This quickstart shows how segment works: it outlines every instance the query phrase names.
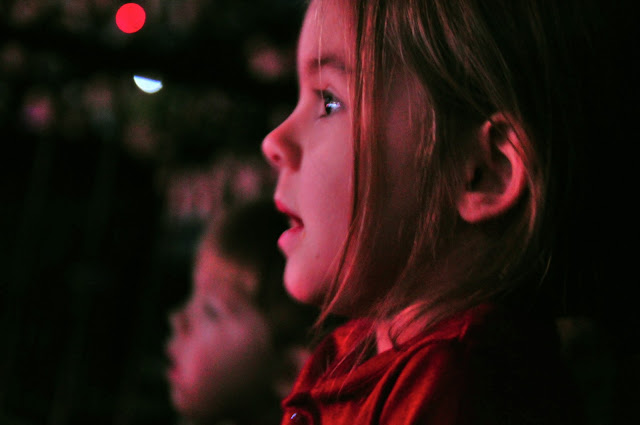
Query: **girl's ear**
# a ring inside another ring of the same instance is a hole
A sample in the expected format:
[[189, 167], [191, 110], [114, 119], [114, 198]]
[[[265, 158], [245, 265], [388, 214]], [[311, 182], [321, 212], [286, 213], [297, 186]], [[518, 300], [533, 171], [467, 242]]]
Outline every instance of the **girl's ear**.
[[471, 152], [465, 164], [465, 185], [461, 189], [457, 197], [456, 206], [462, 219], [470, 223], [477, 223], [496, 218], [506, 213], [515, 205], [526, 190], [527, 174], [523, 154], [529, 142], [521, 126], [509, 116], [502, 113], [496, 113], [488, 121], [484, 122], [473, 137]]

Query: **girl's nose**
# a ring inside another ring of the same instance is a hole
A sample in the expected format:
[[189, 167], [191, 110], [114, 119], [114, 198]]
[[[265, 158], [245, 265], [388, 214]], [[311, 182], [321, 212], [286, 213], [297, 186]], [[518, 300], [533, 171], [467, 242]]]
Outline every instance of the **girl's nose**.
[[299, 166], [301, 153], [300, 147], [294, 136], [294, 123], [291, 115], [281, 124], [267, 135], [262, 144], [262, 151], [266, 159], [279, 171], [285, 167], [295, 169]]

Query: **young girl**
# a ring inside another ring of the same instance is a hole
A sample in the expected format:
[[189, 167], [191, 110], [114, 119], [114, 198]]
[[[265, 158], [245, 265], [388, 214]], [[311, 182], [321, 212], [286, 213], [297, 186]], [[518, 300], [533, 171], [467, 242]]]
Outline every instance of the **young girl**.
[[238, 424], [271, 424], [280, 417], [279, 400], [290, 387], [296, 372], [300, 369], [297, 365], [305, 355], [305, 340], [312, 317], [304, 307], [292, 301], [279, 284], [283, 261], [275, 246], [278, 232], [284, 228], [284, 221], [273, 209], [270, 200], [249, 202], [224, 213], [206, 229], [197, 251], [193, 270], [193, 290], [185, 306], [171, 315], [172, 334], [167, 346], [167, 353], [171, 364], [167, 374], [174, 407], [187, 422], [194, 425], [223, 423]]
[[264, 139], [262, 149], [269, 162], [278, 170], [275, 206], [290, 219], [290, 226], [277, 241], [287, 260], [283, 280], [289, 293], [300, 301], [321, 306], [320, 322], [333, 313], [354, 318], [319, 344], [284, 403], [284, 424], [568, 424], [580, 420], [558, 351], [548, 295], [559, 280], [572, 272], [567, 241], [574, 235], [569, 218], [576, 219], [574, 205], [582, 195], [575, 172], [581, 167], [580, 143], [587, 144], [589, 133], [584, 82], [590, 74], [586, 22], [593, 16], [584, 1], [580, 9], [572, 9], [570, 2], [442, 0], [311, 0], [300, 34], [297, 59], [299, 102], [290, 116]]

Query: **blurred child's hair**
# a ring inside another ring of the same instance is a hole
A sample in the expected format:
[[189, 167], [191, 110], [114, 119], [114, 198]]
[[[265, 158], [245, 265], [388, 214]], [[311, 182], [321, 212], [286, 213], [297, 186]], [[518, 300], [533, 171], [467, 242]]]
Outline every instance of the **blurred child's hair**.
[[305, 343], [309, 327], [312, 322], [311, 314], [308, 308], [293, 301], [285, 291], [282, 281], [284, 259], [277, 247], [278, 236], [288, 227], [285, 217], [276, 211], [270, 199], [261, 198], [239, 204], [225, 212], [218, 220], [214, 220], [206, 230], [201, 243], [209, 245], [223, 257], [254, 272], [258, 278], [257, 287], [246, 295], [263, 314], [270, 325], [275, 348], [292, 343]]
[[[595, 73], [586, 58], [590, 58], [589, 20], [597, 14], [586, 3], [576, 8], [573, 1], [388, 0], [349, 0], [335, 3], [352, 14], [355, 43], [353, 50], [355, 68], [352, 90], [355, 172], [352, 222], [339, 273], [325, 303], [324, 316], [328, 315], [347, 285], [361, 290], [377, 278], [368, 274], [379, 263], [390, 264], [384, 278], [389, 281], [369, 304], [372, 317], [386, 318], [418, 298], [424, 301], [422, 312], [431, 311], [437, 318], [498, 297], [518, 293], [524, 287], [536, 290], [547, 274], [563, 263], [560, 246], [569, 237], [570, 205], [581, 196], [575, 186], [581, 147], [585, 133], [587, 80]], [[481, 239], [465, 241], [462, 247], [451, 244], [461, 223], [455, 205], [455, 195], [464, 184], [460, 167], [470, 148], [471, 132], [497, 113], [504, 113], [522, 133], [524, 144], [518, 149], [527, 171], [527, 191], [513, 211], [503, 217], [483, 224]], [[389, 76], [406, 70], [412, 78], [411, 94], [418, 106], [411, 109], [412, 120], [420, 137], [416, 158], [420, 172], [415, 196], [421, 208], [396, 224], [398, 239], [389, 241], [381, 237], [378, 229], [388, 226], [381, 214], [391, 189], [386, 184], [387, 171], [381, 158], [385, 118], [380, 99], [384, 99]], [[455, 281], [438, 281], [434, 270], [455, 256], [468, 260], [459, 264]]]

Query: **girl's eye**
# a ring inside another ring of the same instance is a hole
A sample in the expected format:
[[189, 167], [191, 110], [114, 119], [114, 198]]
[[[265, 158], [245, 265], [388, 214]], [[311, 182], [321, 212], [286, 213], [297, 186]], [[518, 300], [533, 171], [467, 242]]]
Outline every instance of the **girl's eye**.
[[323, 111], [321, 116], [324, 117], [330, 116], [332, 114], [341, 110], [343, 106], [341, 101], [336, 98], [331, 92], [323, 91], [319, 93], [321, 93], [323, 104]]

